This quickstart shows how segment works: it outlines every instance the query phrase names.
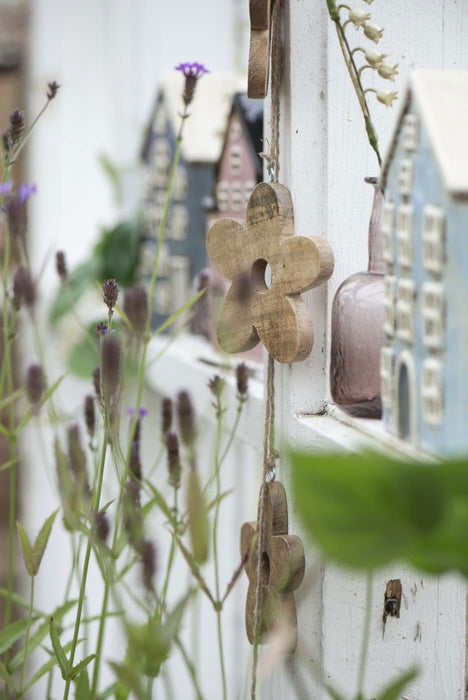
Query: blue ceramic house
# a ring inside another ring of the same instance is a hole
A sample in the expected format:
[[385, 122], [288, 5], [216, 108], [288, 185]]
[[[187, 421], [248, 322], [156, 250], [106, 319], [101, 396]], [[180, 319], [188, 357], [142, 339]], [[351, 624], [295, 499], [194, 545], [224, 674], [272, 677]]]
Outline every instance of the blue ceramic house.
[[[155, 293], [153, 327], [157, 327], [192, 296], [191, 282], [199, 271], [207, 265], [206, 244], [207, 220], [206, 203], [212, 192], [216, 165], [220, 156], [233, 95], [239, 80], [230, 74], [208, 74], [199, 81], [188, 119], [185, 124], [179, 166], [176, 174], [164, 241], [160, 254], [158, 278]], [[183, 76], [174, 70], [162, 79], [147, 128], [141, 153], [144, 179], [143, 208], [145, 237], [140, 270], [141, 281], [150, 283], [158, 236], [165, 202], [170, 170], [174, 154], [182, 109]]]
[[383, 221], [384, 252], [386, 263], [385, 288], [385, 343], [381, 357], [382, 399], [385, 425], [389, 431], [419, 448], [440, 455], [468, 453], [468, 71], [421, 70], [412, 74], [404, 102], [382, 170], [381, 185], [385, 194]]

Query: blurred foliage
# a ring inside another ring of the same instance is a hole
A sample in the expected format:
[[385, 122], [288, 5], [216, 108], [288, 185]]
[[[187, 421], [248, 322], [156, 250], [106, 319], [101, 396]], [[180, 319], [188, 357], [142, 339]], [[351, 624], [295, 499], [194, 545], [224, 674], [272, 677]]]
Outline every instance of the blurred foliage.
[[143, 234], [143, 226], [141, 216], [137, 216], [132, 220], [120, 222], [115, 227], [103, 229], [99, 240], [93, 250], [91, 258], [71, 271], [69, 275], [68, 293], [64, 294], [63, 287], [59, 288], [51, 308], [50, 319], [53, 326], [64, 316], [71, 311], [72, 304], [76, 304], [84, 292], [98, 282], [102, 283], [108, 279], [116, 279], [122, 288], [129, 287], [137, 282], [136, 273], [139, 265]]
[[317, 544], [327, 558], [356, 569], [367, 570], [377, 568], [397, 559], [428, 573], [439, 574], [450, 571], [457, 571], [468, 577], [468, 462], [464, 459], [433, 463], [401, 461], [377, 453], [360, 455], [312, 455], [294, 450], [290, 456], [293, 470], [293, 481], [298, 512], [309, 535]]

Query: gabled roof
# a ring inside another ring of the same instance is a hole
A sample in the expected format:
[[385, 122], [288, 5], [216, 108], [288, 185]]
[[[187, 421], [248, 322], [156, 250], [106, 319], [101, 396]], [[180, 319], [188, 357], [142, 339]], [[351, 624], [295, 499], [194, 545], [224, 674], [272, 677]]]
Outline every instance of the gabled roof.
[[263, 168], [263, 162], [259, 155], [262, 150], [264, 150], [262, 141], [263, 137], [263, 100], [249, 98], [246, 93], [237, 93], [234, 98], [232, 111], [238, 115], [244, 131], [254, 165], [256, 169], [258, 178], [262, 178]]
[[[233, 96], [245, 81], [232, 74], [222, 73], [212, 73], [202, 76], [198, 82], [193, 103], [189, 107], [190, 116], [186, 121], [182, 146], [182, 156], [186, 162], [216, 163], [220, 156], [223, 143], [227, 120], [230, 112]], [[150, 140], [155, 113], [162, 101], [174, 134], [178, 132], [180, 124], [180, 114], [183, 108], [182, 97], [184, 78], [180, 72], [173, 71], [164, 75], [160, 84], [150, 123], [146, 131], [142, 152], [145, 153]]]
[[426, 130], [432, 152], [440, 173], [444, 186], [454, 198], [468, 198], [468, 70], [417, 70], [410, 75], [407, 91], [387, 153], [382, 166], [380, 182], [383, 189], [385, 189], [389, 168], [392, 161], [403, 118], [406, 112], [409, 101], [413, 99], [418, 114]]

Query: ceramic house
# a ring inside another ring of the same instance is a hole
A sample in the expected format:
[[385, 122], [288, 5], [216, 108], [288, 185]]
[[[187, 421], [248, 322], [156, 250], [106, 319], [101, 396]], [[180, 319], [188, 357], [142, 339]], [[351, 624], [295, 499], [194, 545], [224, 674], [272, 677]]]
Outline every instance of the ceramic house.
[[[259, 154], [263, 149], [263, 100], [249, 99], [245, 93], [237, 93], [234, 97], [226, 128], [221, 155], [216, 168], [211, 201], [207, 209], [208, 219], [208, 228], [218, 219], [224, 217], [245, 219], [248, 200], [253, 189], [262, 179], [263, 167], [262, 160]], [[227, 283], [218, 271], [210, 265], [209, 273], [210, 285], [208, 298], [200, 319], [195, 319], [194, 329], [198, 333], [202, 323], [203, 333], [216, 345], [216, 337], [215, 320], [227, 287]], [[250, 356], [261, 356], [261, 348], [256, 351], [251, 351]]]
[[[216, 165], [219, 160], [233, 95], [238, 81], [233, 76], [224, 74], [208, 74], [198, 82], [194, 101], [190, 108], [190, 115], [185, 124], [179, 165], [176, 175], [164, 242], [161, 249], [157, 284], [155, 293], [153, 326], [157, 326], [189, 299], [192, 294], [191, 283], [195, 275], [207, 265], [205, 242], [207, 227], [206, 203], [212, 192]], [[142, 152], [144, 175], [144, 196], [143, 205], [145, 236], [140, 272], [142, 280], [150, 282], [153, 264], [179, 126], [182, 107], [183, 75], [174, 71], [162, 80], [145, 137]]]
[[385, 289], [385, 343], [381, 357], [382, 398], [385, 425], [390, 432], [422, 449], [441, 455], [468, 452], [468, 429], [466, 423], [468, 408], [468, 210], [468, 71], [424, 71], [412, 73], [404, 102], [382, 170], [381, 183], [385, 196], [383, 220], [384, 254], [386, 262]]

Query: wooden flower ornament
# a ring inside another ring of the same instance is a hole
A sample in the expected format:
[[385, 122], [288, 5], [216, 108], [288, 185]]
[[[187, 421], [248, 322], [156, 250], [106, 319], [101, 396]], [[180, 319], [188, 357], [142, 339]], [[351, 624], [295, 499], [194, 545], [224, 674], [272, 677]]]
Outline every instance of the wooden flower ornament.
[[252, 98], [261, 99], [266, 97], [268, 89], [268, 83], [270, 56], [270, 42], [271, 12], [272, 0], [250, 0], [249, 8], [250, 12], [250, 23], [251, 27], [248, 72], [248, 97]]
[[[288, 518], [286, 494], [283, 485], [278, 482], [267, 483], [266, 523], [265, 544], [261, 553], [261, 587], [260, 624], [259, 642], [265, 634], [273, 632], [277, 624], [287, 626], [288, 653], [294, 652], [297, 644], [297, 622], [296, 607], [293, 593], [301, 584], [304, 574], [305, 563], [303, 546], [299, 537], [288, 534]], [[252, 544], [257, 533], [257, 523], [244, 523], [241, 530], [241, 553], [244, 557], [247, 551], [251, 551], [245, 567], [249, 582], [246, 606], [246, 628], [249, 641], [253, 644], [255, 623], [254, 617], [255, 605], [255, 593], [257, 574], [257, 548]]]
[[[213, 263], [224, 276], [232, 281], [219, 316], [217, 331], [219, 344], [228, 354], [249, 350], [261, 341], [275, 360], [285, 363], [306, 359], [312, 349], [314, 336], [312, 321], [306, 306], [300, 294], [328, 280], [333, 270], [333, 253], [327, 241], [319, 237], [295, 236], [292, 201], [288, 188], [279, 184], [259, 183], [252, 192], [247, 209], [246, 222], [225, 218], [217, 220], [209, 230], [207, 238], [208, 253]], [[271, 272], [271, 285], [264, 280], [268, 264]]]

